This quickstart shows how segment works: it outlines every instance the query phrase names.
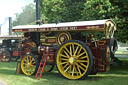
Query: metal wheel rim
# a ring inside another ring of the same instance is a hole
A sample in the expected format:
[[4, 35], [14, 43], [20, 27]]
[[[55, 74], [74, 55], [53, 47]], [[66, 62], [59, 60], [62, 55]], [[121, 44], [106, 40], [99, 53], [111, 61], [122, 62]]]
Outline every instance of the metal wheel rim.
[[[69, 79], [78, 79], [85, 75], [86, 71], [87, 72], [89, 65], [89, 57], [86, 50], [83, 46], [78, 43], [74, 42], [71, 42], [64, 44], [59, 50], [57, 54], [57, 65], [58, 69], [63, 76]], [[75, 60], [72, 59], [74, 58]]]
[[10, 59], [10, 54], [8, 52], [4, 51], [1, 53], [1, 60], [5, 62], [8, 62]]
[[36, 69], [36, 63], [35, 59], [31, 56], [29, 55], [25, 55], [27, 56], [24, 56], [21, 62], [21, 68], [24, 74], [29, 75], [35, 74], [34, 73]]

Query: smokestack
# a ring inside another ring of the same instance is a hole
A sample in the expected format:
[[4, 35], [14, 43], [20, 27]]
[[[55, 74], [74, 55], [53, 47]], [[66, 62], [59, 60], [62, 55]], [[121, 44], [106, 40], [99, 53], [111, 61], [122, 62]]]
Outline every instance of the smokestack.
[[13, 18], [9, 17], [9, 35], [12, 35], [12, 19]]
[[1, 34], [1, 26], [0, 28], [0, 36]]
[[36, 24], [40, 24], [39, 23], [38, 21], [40, 20], [40, 0], [36, 0]]

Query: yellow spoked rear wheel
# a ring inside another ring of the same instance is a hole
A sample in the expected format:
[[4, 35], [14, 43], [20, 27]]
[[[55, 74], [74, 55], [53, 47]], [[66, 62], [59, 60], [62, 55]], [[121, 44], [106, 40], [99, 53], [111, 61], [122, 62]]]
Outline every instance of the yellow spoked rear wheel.
[[38, 61], [35, 56], [31, 54], [29, 54], [25, 55], [22, 59], [21, 64], [21, 68], [22, 70], [25, 75], [31, 75], [36, 73], [38, 68], [39, 63], [38, 62]]
[[68, 41], [62, 44], [59, 48], [56, 55], [56, 62], [58, 70], [60, 73], [61, 74], [66, 78], [71, 79], [82, 79], [86, 77], [87, 77], [87, 75], [91, 72], [93, 65], [93, 61], [92, 54], [88, 46], [84, 43], [80, 41], [76, 40], [71, 40], [69, 41]]

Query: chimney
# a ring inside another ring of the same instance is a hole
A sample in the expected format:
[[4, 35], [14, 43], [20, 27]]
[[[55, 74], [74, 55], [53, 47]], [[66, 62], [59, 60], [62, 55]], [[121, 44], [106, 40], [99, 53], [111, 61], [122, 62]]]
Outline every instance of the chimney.
[[9, 35], [12, 35], [12, 19], [13, 18], [9, 17]]
[[40, 0], [36, 0], [36, 24], [40, 24], [39, 23], [38, 21], [40, 20]]
[[0, 36], [1, 34], [1, 26], [0, 28]]

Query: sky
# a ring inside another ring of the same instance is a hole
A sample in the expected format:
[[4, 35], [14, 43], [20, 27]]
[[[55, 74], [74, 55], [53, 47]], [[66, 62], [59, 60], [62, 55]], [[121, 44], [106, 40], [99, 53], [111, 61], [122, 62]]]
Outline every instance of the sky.
[[22, 8], [27, 5], [34, 2], [32, 1], [34, 0], [0, 0], [0, 26], [2, 23], [1, 30], [1, 35], [8, 35], [9, 22], [8, 20], [9, 16], [10, 18], [11, 16], [13, 21], [15, 18], [15, 13], [19, 13], [22, 12]]

